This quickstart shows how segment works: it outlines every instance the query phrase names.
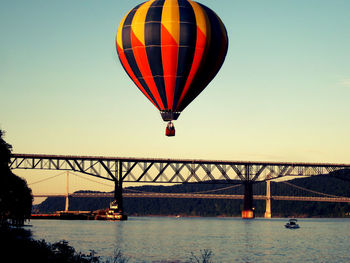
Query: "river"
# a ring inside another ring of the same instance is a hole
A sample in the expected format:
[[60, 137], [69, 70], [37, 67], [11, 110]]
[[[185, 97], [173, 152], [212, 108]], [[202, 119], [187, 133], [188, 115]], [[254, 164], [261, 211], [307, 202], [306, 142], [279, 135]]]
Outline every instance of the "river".
[[128, 263], [141, 262], [188, 262], [192, 253], [198, 257], [201, 255], [201, 250], [208, 249], [213, 253], [212, 262], [267, 262], [271, 263], [290, 262], [350, 262], [350, 219], [300, 219], [298, 222], [301, 228], [293, 230], [284, 228], [287, 219], [265, 219], [243, 220], [239, 218], [191, 218], [153, 217], [129, 217], [128, 221], [117, 222], [103, 221], [89, 221], [41, 220], [31, 220], [33, 237], [38, 240], [43, 239], [48, 242], [53, 243], [64, 239], [79, 252], [88, 253], [93, 250], [104, 259], [113, 256], [114, 251], [118, 249], [129, 259]]

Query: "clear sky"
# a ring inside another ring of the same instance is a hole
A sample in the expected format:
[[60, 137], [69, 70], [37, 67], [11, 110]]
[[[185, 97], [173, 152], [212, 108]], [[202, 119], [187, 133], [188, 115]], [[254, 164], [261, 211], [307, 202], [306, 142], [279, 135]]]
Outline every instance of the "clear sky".
[[5, 141], [13, 145], [15, 153], [26, 153], [138, 157], [277, 161], [326, 162], [350, 163], [350, 0], [344, 0], [254, 0], [205, 0], [199, 1], [214, 10], [222, 19], [227, 29], [230, 43], [227, 57], [221, 71], [201, 95], [187, 107], [175, 124], [177, 136], [170, 138], [164, 136], [166, 123], [162, 121], [159, 112], [139, 91], [123, 70], [116, 53], [115, 44], [116, 31], [123, 16], [141, 1], [134, 0], [97, 1], [93, 0], [62, 0], [58, 1], [34, 0], [1, 0], [0, 19], [0, 128], [6, 131]]

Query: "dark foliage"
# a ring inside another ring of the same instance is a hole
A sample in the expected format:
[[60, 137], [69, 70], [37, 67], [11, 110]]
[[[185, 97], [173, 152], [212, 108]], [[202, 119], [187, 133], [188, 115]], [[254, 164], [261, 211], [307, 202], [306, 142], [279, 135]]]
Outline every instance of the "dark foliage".
[[199, 257], [197, 256], [192, 252], [190, 259], [190, 263], [213, 263], [212, 259], [211, 259], [213, 255], [212, 251], [207, 249], [206, 249], [199, 251], [201, 252], [201, 256]]
[[30, 218], [31, 211], [33, 198], [32, 196], [31, 189], [27, 185], [26, 181], [13, 174], [9, 167], [10, 160], [11, 154], [12, 146], [5, 142], [3, 138], [4, 132], [0, 129], [0, 224], [4, 224], [10, 221], [14, 224], [18, 225], [22, 224], [26, 219]]
[[[0, 255], [1, 262], [24, 262], [47, 263], [125, 263], [129, 262], [130, 258], [124, 255], [122, 251], [117, 247], [114, 253], [114, 256], [104, 260], [99, 257], [95, 251], [91, 250], [89, 254], [85, 254], [78, 252], [65, 241], [64, 240], [56, 242], [52, 244], [47, 242], [44, 240], [36, 240], [32, 239], [31, 231], [20, 228], [10, 228], [6, 226], [2, 226], [0, 229], [0, 249], [1, 257]], [[187, 262], [196, 263], [210, 263], [214, 262], [212, 259], [213, 255], [212, 250], [205, 249], [200, 251], [199, 257], [192, 252]]]
[[0, 171], [8, 169], [8, 166], [10, 162], [10, 158], [12, 149], [12, 146], [6, 142], [5, 141], [3, 138], [4, 134], [4, 130], [3, 132], [0, 128]]
[[20, 228], [11, 228], [4, 226], [0, 227], [0, 238], [1, 244], [0, 248], [1, 254], [1, 262], [25, 262], [48, 263], [77, 263], [100, 262], [98, 257], [95, 255], [94, 251], [87, 255], [76, 252], [74, 248], [68, 245], [68, 242], [64, 241], [60, 241], [52, 244], [45, 242], [45, 240], [35, 240], [31, 238], [31, 231]]

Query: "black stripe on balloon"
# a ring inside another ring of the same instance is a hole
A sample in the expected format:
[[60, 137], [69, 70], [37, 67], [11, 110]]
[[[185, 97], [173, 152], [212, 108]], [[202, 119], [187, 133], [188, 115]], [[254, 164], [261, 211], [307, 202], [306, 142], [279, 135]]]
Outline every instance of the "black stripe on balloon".
[[[220, 69], [224, 61], [227, 52], [228, 42], [227, 33], [221, 21], [215, 13], [204, 5], [200, 4], [206, 13], [209, 20], [211, 34], [210, 35], [209, 44], [206, 51], [200, 67], [194, 79], [188, 92], [184, 98], [181, 102], [179, 107], [179, 111], [181, 111], [187, 107], [204, 89], [216, 75]], [[221, 37], [225, 35], [225, 38]], [[225, 30], [223, 33], [223, 29]]]
[[188, 0], [178, 0], [178, 5], [179, 7], [183, 7], [187, 5], [188, 4]]
[[163, 7], [165, 0], [157, 0], [153, 2], [151, 6], [154, 7], [159, 7], [163, 8]]
[[[206, 11], [211, 27], [211, 32], [209, 44], [209, 48], [205, 59], [205, 63], [207, 70], [203, 70], [203, 77], [201, 78], [204, 83], [204, 87], [208, 85], [211, 80], [215, 77], [222, 65], [224, 61], [227, 51], [227, 46], [228, 44], [227, 39], [227, 35], [226, 30], [221, 21], [215, 13], [210, 9], [202, 5], [201, 6]], [[221, 37], [225, 34], [226, 38]], [[222, 31], [224, 28], [225, 32]]]
[[186, 0], [178, 0], [179, 9], [180, 17], [180, 34], [179, 49], [178, 60], [177, 75], [175, 87], [174, 99], [172, 107], [175, 110], [181, 95], [191, 69], [195, 52], [197, 33], [197, 28], [195, 14], [190, 3]]
[[131, 69], [142, 86], [151, 99], [157, 106], [159, 109], [161, 108], [154, 97], [143, 77], [138, 66], [133, 52], [131, 38], [131, 24], [134, 16], [137, 10], [140, 6], [140, 5], [136, 7], [131, 11], [130, 12], [125, 20], [122, 30], [122, 40], [124, 52], [125, 55], [129, 65]]
[[161, 20], [164, 0], [160, 0], [156, 1], [150, 6], [146, 16], [145, 25], [145, 44], [148, 61], [155, 83], [162, 101], [165, 109], [168, 109], [166, 91], [164, 81], [164, 77], [162, 61], [161, 42]]

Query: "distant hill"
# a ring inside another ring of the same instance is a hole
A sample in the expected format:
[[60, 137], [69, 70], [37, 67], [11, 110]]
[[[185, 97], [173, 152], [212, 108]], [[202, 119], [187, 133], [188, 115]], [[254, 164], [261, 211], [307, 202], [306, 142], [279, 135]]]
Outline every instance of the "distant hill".
[[[198, 199], [145, 198], [124, 198], [124, 209], [128, 215], [144, 216], [149, 215], [172, 215], [195, 216], [240, 216], [243, 204], [242, 200]], [[287, 201], [278, 201], [272, 200], [272, 215], [275, 217], [288, 217], [292, 216], [301, 217], [347, 217], [350, 213], [350, 204], [346, 203], [309, 202]], [[299, 191], [303, 195], [312, 195], [300, 189], [301, 188], [311, 189], [316, 192], [326, 193], [330, 195], [341, 196], [350, 196], [350, 173], [348, 170], [329, 174], [306, 178], [293, 179], [287, 182], [301, 187], [293, 191]], [[242, 181], [234, 181], [232, 185], [224, 184], [210, 184], [192, 183], [169, 186], [151, 186], [129, 187], [124, 191], [164, 192], [165, 193], [187, 193], [202, 192], [224, 194], [243, 194], [243, 187], [239, 186]], [[106, 208], [112, 200], [111, 198], [70, 198], [69, 210], [96, 210]], [[51, 197], [35, 207], [36, 210], [42, 213], [64, 210], [65, 199]], [[271, 195], [291, 195], [291, 187], [282, 182], [271, 182]], [[254, 200], [256, 216], [263, 216], [265, 211], [265, 201], [259, 200]], [[265, 183], [256, 183], [253, 188], [254, 194], [265, 195]], [[217, 191], [214, 190], [225, 188], [225, 190]]]

